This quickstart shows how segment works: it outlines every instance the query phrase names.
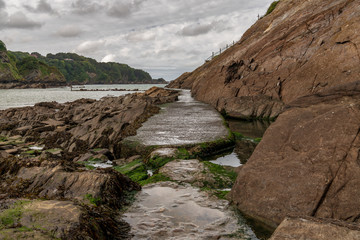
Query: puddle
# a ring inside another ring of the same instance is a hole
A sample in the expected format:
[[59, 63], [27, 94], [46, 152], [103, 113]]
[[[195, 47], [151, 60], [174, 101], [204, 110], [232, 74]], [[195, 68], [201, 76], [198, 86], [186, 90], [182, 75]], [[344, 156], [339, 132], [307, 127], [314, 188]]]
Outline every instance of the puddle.
[[181, 185], [171, 182], [162, 182], [144, 187], [142, 191], [137, 195], [137, 199], [131, 208], [124, 215], [124, 220], [130, 224], [132, 229], [131, 232], [135, 236], [131, 239], [220, 239], [230, 234], [241, 234], [240, 239], [257, 239], [254, 234], [248, 226], [242, 226], [238, 225], [238, 219], [234, 212], [228, 209], [228, 202], [224, 200], [210, 199], [206, 193], [199, 190], [188, 185]]
[[209, 162], [220, 165], [225, 166], [238, 167], [242, 165], [241, 161], [240, 161], [238, 156], [235, 152], [231, 152], [233, 153], [217, 158], [216, 160], [210, 160]]

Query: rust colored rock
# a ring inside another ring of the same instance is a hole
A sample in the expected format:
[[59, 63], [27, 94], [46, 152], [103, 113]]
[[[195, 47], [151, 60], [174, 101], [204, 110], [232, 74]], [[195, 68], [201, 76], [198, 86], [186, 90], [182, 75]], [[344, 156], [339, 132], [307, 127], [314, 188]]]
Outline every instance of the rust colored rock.
[[329, 218], [360, 223], [360, 190], [360, 164], [359, 160], [360, 144], [360, 82], [356, 82], [329, 89], [318, 94], [303, 97], [289, 104], [289, 106], [268, 129], [263, 138], [246, 164], [241, 169], [231, 193], [233, 201], [242, 212], [275, 228], [287, 216], [311, 216], [323, 218]]
[[168, 88], [183, 89], [191, 89], [193, 81], [193, 79], [191, 77], [192, 74], [190, 72], [186, 72], [184, 73], [174, 81], [170, 82], [167, 86]]
[[355, 240], [360, 239], [360, 227], [356, 225], [343, 222], [323, 219], [305, 218], [286, 218], [280, 225], [269, 240], [285, 240], [296, 239], [319, 240]]
[[[320, 92], [340, 84], [359, 80], [360, 74], [360, 37], [358, 33], [360, 29], [360, 6], [357, 0], [336, 0], [332, 1], [318, 0], [309, 1], [305, 0], [288, 0], [280, 2], [272, 13], [257, 21], [243, 36], [239, 42], [217, 57], [201, 66], [190, 74], [186, 74], [186, 88], [191, 84], [192, 93], [196, 99], [218, 107], [217, 102], [223, 98], [233, 98], [249, 96], [265, 95], [282, 101], [287, 104], [299, 97]], [[183, 87], [184, 75], [168, 86]]]
[[247, 96], [227, 98], [222, 98], [218, 100], [217, 106], [217, 110], [227, 116], [232, 116], [230, 117], [247, 120], [258, 118], [263, 118], [272, 119], [278, 116], [285, 106], [283, 102], [277, 99], [273, 99], [270, 97], [263, 95], [259, 95], [255, 96]]

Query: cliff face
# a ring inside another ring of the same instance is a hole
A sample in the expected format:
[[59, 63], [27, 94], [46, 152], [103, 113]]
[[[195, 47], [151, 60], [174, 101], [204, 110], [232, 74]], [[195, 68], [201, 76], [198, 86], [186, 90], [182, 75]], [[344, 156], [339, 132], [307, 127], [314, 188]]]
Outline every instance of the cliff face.
[[303, 0], [281, 0], [272, 13], [256, 22], [243, 36], [237, 44], [197, 69], [186, 77], [186, 81], [181, 77], [172, 84], [173, 87], [188, 87], [190, 81], [193, 94], [197, 99], [211, 104], [221, 110], [226, 110], [226, 106], [219, 106], [219, 99], [223, 101], [229, 98], [248, 96], [265, 95], [284, 102], [285, 104], [301, 96], [317, 93], [341, 83], [347, 83], [360, 79], [360, 36], [359, 32], [360, 26], [360, 6], [356, 0], [336, 0], [332, 1], [316, 0], [311, 1]]

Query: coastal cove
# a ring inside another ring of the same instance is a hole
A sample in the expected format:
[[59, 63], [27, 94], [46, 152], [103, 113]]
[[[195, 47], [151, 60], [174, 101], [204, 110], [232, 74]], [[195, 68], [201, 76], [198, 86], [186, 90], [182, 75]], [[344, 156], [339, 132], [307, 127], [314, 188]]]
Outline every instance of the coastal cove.
[[[158, 14], [152, 20], [143, 10], [156, 13], [153, 1], [123, 1], [121, 6], [112, 0], [98, 2], [74, 0], [71, 11], [58, 1], [41, 0], [36, 8], [23, 4], [23, 10], [37, 21], [39, 16], [57, 17], [60, 24], [63, 16], [77, 14], [79, 19], [89, 16], [106, 28], [103, 18], [115, 18], [117, 24], [136, 22], [130, 33], [120, 28], [121, 34], [101, 35], [101, 28], [93, 32], [97, 41], [86, 40], [70, 53], [11, 52], [0, 39], [0, 240], [21, 239], [48, 240], [314, 240], [360, 240], [360, 0], [297, 0], [221, 1], [182, 1], [170, 16]], [[250, 16], [245, 5], [255, 3], [269, 6], [264, 15], [257, 14], [252, 25], [239, 40], [215, 51], [226, 39], [226, 32], [240, 33], [232, 25], [244, 24], [231, 14]], [[146, 71], [115, 62], [117, 58], [126, 61], [134, 57], [140, 62], [133, 65], [150, 70], [153, 64], [159, 73], [179, 71], [177, 77], [166, 85], [165, 74], [154, 80]], [[6, 10], [13, 7], [0, 0], [0, 16], [9, 21], [1, 29], [14, 28], [14, 15]], [[199, 48], [190, 52], [197, 40], [204, 37], [202, 44], [215, 46], [210, 58], [202, 57]], [[78, 49], [90, 55], [100, 53], [106, 56], [97, 60], [77, 54]], [[163, 0], [160, 5], [168, 12], [176, 1]], [[128, 43], [116, 51], [110, 51], [123, 37]], [[91, 35], [85, 31], [68, 38], [81, 40]], [[173, 41], [163, 42], [162, 35], [173, 33]], [[169, 22], [164, 25], [150, 25], [154, 19]], [[180, 67], [185, 63], [194, 67], [191, 73]], [[198, 13], [195, 23], [186, 16], [193, 12]], [[86, 3], [89, 13], [74, 12], [76, 7], [84, 9]], [[195, 55], [202, 58], [199, 66], [193, 66]], [[143, 42], [149, 44], [145, 52], [137, 49]], [[211, 14], [222, 9], [225, 13], [216, 16]], [[139, 24], [143, 13], [147, 24]], [[53, 7], [60, 11], [44, 13]], [[47, 52], [55, 52], [51, 43]], [[126, 4], [129, 13], [122, 11]]]

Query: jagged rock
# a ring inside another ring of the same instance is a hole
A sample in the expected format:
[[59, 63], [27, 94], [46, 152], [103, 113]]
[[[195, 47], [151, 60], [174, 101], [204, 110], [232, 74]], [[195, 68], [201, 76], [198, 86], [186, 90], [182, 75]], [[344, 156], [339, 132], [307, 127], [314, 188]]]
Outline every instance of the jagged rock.
[[0, 192], [8, 194], [9, 197], [30, 196], [49, 199], [61, 199], [76, 200], [82, 202], [87, 202], [86, 196], [90, 195], [101, 203], [117, 208], [123, 205], [124, 191], [140, 190], [140, 186], [133, 182], [128, 178], [114, 170], [110, 169], [98, 169], [91, 171], [81, 171], [76, 164], [56, 161], [44, 161], [28, 159], [10, 159], [0, 159], [0, 172], [3, 173], [1, 177], [2, 184], [0, 186]]
[[303, 97], [289, 104], [287, 108], [268, 129], [249, 160], [241, 169], [231, 193], [233, 201], [241, 211], [250, 216], [262, 221], [275, 228], [287, 215], [298, 216], [310, 216], [336, 219], [359, 223], [360, 219], [360, 192], [358, 191], [360, 183], [360, 164], [359, 160], [360, 144], [359, 128], [360, 124], [360, 81], [331, 88], [321, 93]]
[[182, 87], [186, 88], [191, 86], [193, 96], [198, 100], [209, 103], [215, 107], [220, 99], [238, 97], [263, 95], [278, 99], [287, 104], [299, 97], [320, 92], [342, 83], [347, 83], [358, 80], [360, 76], [359, 54], [360, 38], [359, 32], [360, 24], [359, 3], [353, 0], [335, 0], [330, 2], [323, 0], [290, 0], [279, 2], [272, 13], [260, 19], [249, 29], [245, 33], [239, 42], [212, 60], [206, 63], [191, 73], [180, 77], [168, 86]]
[[[0, 215], [10, 216], [14, 222], [12, 225], [4, 224], [0, 230], [0, 240], [13, 239], [59, 239], [106, 239], [110, 237], [112, 239], [127, 239], [128, 235], [129, 227], [127, 223], [115, 219], [116, 214], [112, 213], [112, 216], [107, 212], [100, 209], [90, 209], [89, 207], [77, 205], [70, 201], [38, 200], [18, 199], [20, 200], [7, 199], [9, 200], [0, 200]], [[5, 213], [12, 211], [11, 215]]]
[[110, 97], [104, 98], [99, 101], [88, 99], [81, 99], [70, 103], [60, 104], [52, 102], [48, 103], [39, 103], [32, 107], [17, 108], [0, 111], [0, 129], [2, 134], [9, 135], [20, 134], [28, 141], [38, 142], [42, 140], [46, 146], [46, 149], [53, 148], [60, 148], [75, 155], [78, 153], [85, 153], [88, 149], [103, 148], [109, 149], [111, 154], [117, 157], [121, 154], [119, 144], [124, 137], [135, 134], [137, 128], [152, 115], [158, 112], [160, 108], [155, 105], [175, 101], [178, 95], [178, 91], [167, 90], [155, 87], [150, 89], [144, 93], [138, 93], [117, 97]]
[[318, 240], [353, 240], [360, 239], [360, 227], [357, 225], [351, 224], [344, 222], [325, 219], [305, 218], [289, 218], [289, 217], [284, 220], [276, 230], [272, 236], [269, 240], [286, 240], [295, 239]]

